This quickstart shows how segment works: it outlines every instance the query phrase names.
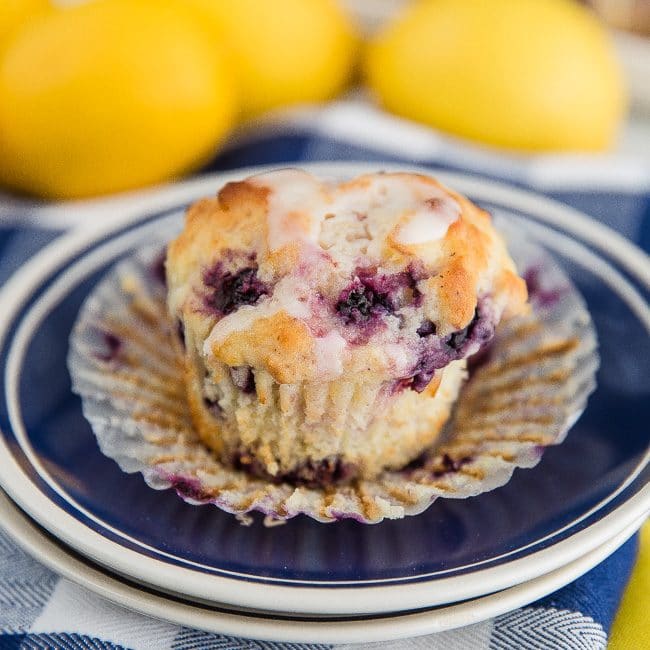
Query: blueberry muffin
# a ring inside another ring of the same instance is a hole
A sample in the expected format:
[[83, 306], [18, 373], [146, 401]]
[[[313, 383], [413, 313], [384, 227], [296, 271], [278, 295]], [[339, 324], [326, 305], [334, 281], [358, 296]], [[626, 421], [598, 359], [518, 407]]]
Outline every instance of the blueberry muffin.
[[202, 199], [189, 208], [183, 233], [169, 246], [166, 264], [169, 310], [176, 321], [184, 352], [188, 395], [195, 424], [204, 442], [227, 463], [265, 477], [309, 485], [324, 485], [375, 476], [383, 470], [404, 467], [439, 437], [466, 376], [466, 360], [490, 340], [499, 321], [526, 310], [526, 289], [487, 213], [432, 178], [410, 173], [368, 174], [340, 184], [325, 183], [302, 171], [286, 168], [225, 185], [215, 198]]

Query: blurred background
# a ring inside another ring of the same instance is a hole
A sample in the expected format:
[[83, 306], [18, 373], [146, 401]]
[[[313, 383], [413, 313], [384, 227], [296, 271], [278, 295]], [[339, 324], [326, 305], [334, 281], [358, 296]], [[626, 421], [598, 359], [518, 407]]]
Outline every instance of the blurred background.
[[9, 206], [100, 197], [160, 185], [200, 171], [223, 169], [243, 164], [312, 159], [370, 158], [430, 162], [544, 188], [587, 177], [597, 183], [650, 188], [650, 0], [291, 0], [0, 0], [0, 188], [2, 205]]

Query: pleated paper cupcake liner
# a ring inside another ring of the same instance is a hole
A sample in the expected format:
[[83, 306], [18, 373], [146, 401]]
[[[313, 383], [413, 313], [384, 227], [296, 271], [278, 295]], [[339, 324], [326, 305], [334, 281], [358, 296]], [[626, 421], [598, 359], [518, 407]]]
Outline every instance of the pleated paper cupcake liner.
[[160, 269], [164, 251], [160, 246], [145, 248], [114, 267], [85, 301], [72, 334], [68, 362], [75, 392], [81, 395], [84, 415], [90, 422], [102, 451], [128, 473], [141, 472], [147, 484], [156, 489], [173, 488], [184, 501], [193, 505], [210, 504], [237, 515], [258, 511], [267, 516], [267, 522], [284, 521], [302, 513], [325, 523], [349, 517], [367, 523], [418, 514], [438, 498], [467, 498], [506, 484], [515, 469], [535, 467], [547, 446], [559, 444], [584, 409], [589, 395], [594, 389], [598, 363], [597, 342], [591, 319], [576, 288], [545, 251], [508, 228], [509, 248], [530, 288], [531, 314], [501, 324], [489, 348], [470, 361], [471, 372], [441, 443], [401, 471], [386, 471], [375, 479], [319, 489], [265, 481], [222, 464], [201, 442], [191, 422], [186, 398], [182, 360], [165, 304], [166, 290]]

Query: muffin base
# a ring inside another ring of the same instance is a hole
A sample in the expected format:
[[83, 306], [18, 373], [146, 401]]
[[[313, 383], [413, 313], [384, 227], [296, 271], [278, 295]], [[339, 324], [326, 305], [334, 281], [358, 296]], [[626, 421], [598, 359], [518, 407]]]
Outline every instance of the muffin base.
[[[448, 419], [466, 375], [464, 360], [453, 362], [433, 379], [428, 389], [421, 393], [398, 388], [396, 382], [344, 379], [327, 383], [278, 384], [266, 370], [233, 369], [223, 366], [208, 374], [199, 355], [188, 352], [186, 358], [186, 386], [193, 423], [203, 442], [220, 456], [223, 462], [261, 477], [309, 485], [343, 483], [355, 478], [373, 478], [386, 469], [401, 469], [437, 441]], [[236, 373], [251, 373], [246, 391], [242, 389]], [[188, 351], [193, 350], [192, 342], [188, 341]]]

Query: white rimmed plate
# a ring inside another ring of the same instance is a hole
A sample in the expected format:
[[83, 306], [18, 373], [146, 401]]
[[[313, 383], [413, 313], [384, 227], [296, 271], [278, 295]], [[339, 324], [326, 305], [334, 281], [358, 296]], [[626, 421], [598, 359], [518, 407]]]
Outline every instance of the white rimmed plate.
[[[613, 232], [562, 205], [519, 190], [458, 175], [439, 174], [440, 179], [523, 228], [559, 261], [584, 295], [599, 335], [602, 362], [597, 389], [585, 412], [562, 445], [548, 451], [534, 470], [517, 471], [507, 486], [476, 498], [457, 501], [441, 500], [420, 516], [370, 527], [347, 521], [328, 527], [301, 518], [269, 530], [257, 523], [244, 529], [230, 516], [210, 508], [189, 507], [171, 492], [155, 493], [137, 476], [126, 475], [100, 453], [76, 397], [71, 394], [65, 361], [69, 333], [82, 300], [110, 265], [136, 248], [155, 239], [163, 219], [178, 219], [178, 208], [193, 198], [216, 191], [225, 182], [260, 170], [247, 169], [203, 179], [165, 191], [164, 200], [152, 197], [152, 211], [140, 204], [138, 214], [125, 212], [114, 219], [64, 237], [30, 261], [5, 287], [0, 298], [0, 362], [3, 380], [0, 401], [0, 454], [6, 461], [0, 467], [0, 483], [34, 519], [75, 550], [133, 580], [193, 598], [264, 610], [325, 614], [373, 613], [421, 608], [474, 598], [542, 576], [599, 547], [650, 509], [648, 457], [650, 404], [648, 328], [650, 323], [647, 301], [650, 273], [645, 255]], [[303, 165], [321, 175], [354, 174], [397, 165]]]

